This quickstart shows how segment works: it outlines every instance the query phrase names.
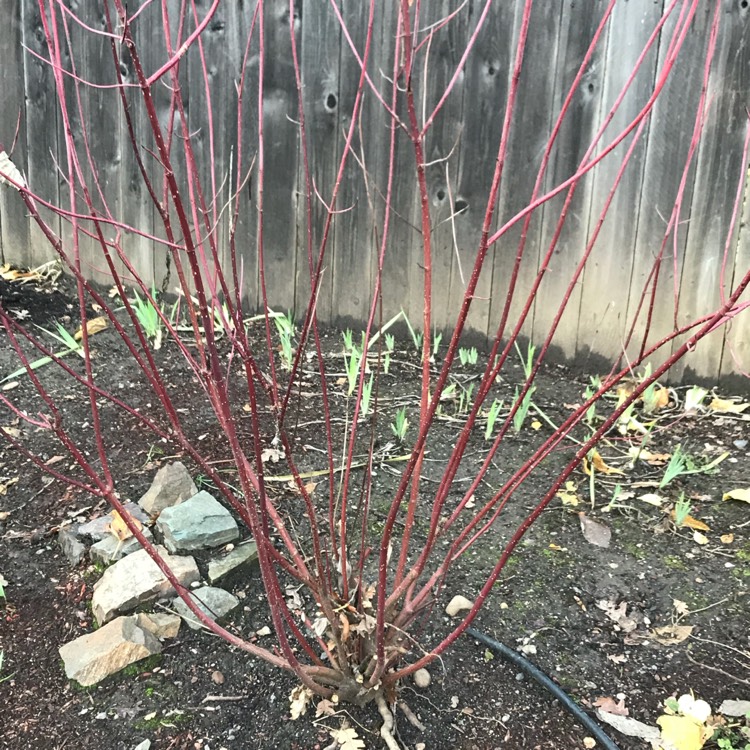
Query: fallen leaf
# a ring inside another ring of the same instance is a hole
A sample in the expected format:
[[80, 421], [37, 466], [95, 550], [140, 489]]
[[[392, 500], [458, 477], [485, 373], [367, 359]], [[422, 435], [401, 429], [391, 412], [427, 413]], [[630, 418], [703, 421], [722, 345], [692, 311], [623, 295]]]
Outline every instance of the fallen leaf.
[[645, 449], [638, 448], [637, 446], [634, 446], [629, 449], [628, 453], [631, 458], [640, 460], [654, 466], [660, 466], [666, 464], [672, 456], [668, 453], [653, 453]]
[[584, 737], [583, 742], [584, 747], [587, 750], [591, 750], [596, 747], [596, 740], [592, 737]]
[[533, 420], [530, 425], [532, 429], [536, 431], [540, 429], [542, 425], [542, 423], [541, 422], [537, 420]]
[[4, 483], [0, 483], [0, 496], [7, 495], [7, 489], [18, 482], [18, 477], [13, 477], [15, 478], [10, 479]]
[[689, 608], [686, 602], [677, 599], [673, 599], [673, 606], [677, 614], [683, 616], [689, 614]]
[[593, 703], [593, 705], [601, 710], [611, 714], [622, 716], [626, 716], [629, 714], [629, 710], [624, 706], [624, 699], [620, 699], [619, 703], [612, 696], [604, 696], [596, 699]]
[[[107, 328], [108, 324], [106, 317], [100, 316], [95, 318], [89, 319], [86, 322], [86, 331], [89, 336], [93, 335]], [[83, 335], [82, 330], [80, 326], [74, 335], [75, 340], [81, 340]]]
[[661, 386], [655, 386], [654, 390], [649, 393], [650, 389], [643, 393], [640, 398], [643, 404], [643, 411], [647, 414], [652, 413], [669, 405], [669, 393], [668, 389]]
[[[684, 527], [699, 531], [710, 531], [710, 528], [703, 522], [687, 514], [683, 520], [681, 526]], [[672, 521], [676, 521], [676, 514], [674, 510], [670, 513]]]
[[[597, 451], [593, 450], [590, 454], [591, 463], [596, 471], [605, 474], [616, 474], [621, 475], [625, 473], [621, 470], [608, 466]], [[584, 472], [590, 476], [591, 472], [586, 459], [584, 459]]]
[[639, 499], [656, 507], [660, 507], [663, 505], [664, 499], [663, 497], [655, 493], [646, 493], [639, 496]]
[[675, 645], [681, 643], [690, 636], [695, 626], [687, 625], [669, 625], [653, 629], [652, 634], [654, 640], [663, 645]]
[[271, 463], [278, 463], [279, 460], [285, 456], [284, 451], [271, 447], [264, 449], [261, 453], [261, 460], [263, 464], [267, 463], [270, 459]]
[[331, 716], [336, 713], [336, 709], [335, 704], [331, 701], [327, 699], [321, 699], [318, 703], [316, 707], [316, 718], [320, 718], [322, 716]]
[[709, 405], [709, 407], [712, 411], [724, 413], [728, 413], [741, 414], [750, 407], [750, 403], [742, 403], [729, 399], [714, 398]]
[[[133, 534], [130, 530], [121, 516], [117, 511], [112, 511], [112, 519], [109, 524], [109, 531], [121, 542], [126, 540], [133, 536]], [[128, 514], [129, 519], [139, 530], [142, 528], [142, 524], [135, 518]]]
[[590, 519], [583, 512], [579, 512], [579, 519], [582, 532], [585, 539], [590, 543], [597, 546], [607, 548], [611, 540], [611, 530], [605, 525]]
[[339, 745], [340, 750], [365, 750], [365, 744], [358, 736], [354, 727], [343, 727], [340, 729], [329, 729], [329, 732], [332, 737]]
[[661, 715], [657, 720], [657, 724], [661, 727], [661, 740], [675, 750], [700, 750], [704, 743], [702, 727], [690, 718], [682, 716]]
[[734, 540], [734, 535], [731, 533], [728, 534], [720, 535], [720, 539], [721, 543], [726, 544], [732, 544]]
[[580, 500], [577, 494], [577, 484], [573, 481], [567, 481], [565, 484], [565, 489], [559, 490], [556, 494], [562, 501], [564, 505], [577, 506]]
[[725, 493], [722, 498], [724, 500], [738, 500], [744, 502], [750, 503], [750, 487], [746, 488], [741, 488], [735, 489]]
[[616, 605], [607, 599], [596, 601], [596, 606], [600, 609], [625, 633], [630, 633], [637, 629], [637, 622], [632, 618], [627, 616], [627, 602], [623, 601]]
[[289, 697], [291, 719], [295, 720], [307, 712], [307, 706], [313, 695], [312, 691], [304, 685], [297, 685], [292, 691]]

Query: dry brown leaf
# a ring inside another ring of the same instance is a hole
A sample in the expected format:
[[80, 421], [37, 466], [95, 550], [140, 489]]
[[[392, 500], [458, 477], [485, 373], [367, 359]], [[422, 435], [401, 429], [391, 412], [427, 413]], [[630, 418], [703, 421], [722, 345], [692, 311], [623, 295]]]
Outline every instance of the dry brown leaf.
[[669, 625], [667, 626], [659, 627], [652, 630], [651, 634], [653, 639], [663, 645], [675, 645], [683, 642], [690, 636], [694, 628], [692, 625]]
[[714, 398], [709, 405], [709, 409], [716, 412], [727, 413], [741, 414], [750, 407], [750, 403], [743, 403], [728, 399]]
[[669, 393], [668, 389], [657, 385], [652, 394], [647, 398], [646, 393], [642, 394], [640, 398], [644, 405], [644, 413], [651, 413], [659, 410], [669, 405]]
[[624, 699], [620, 699], [618, 703], [612, 696], [604, 696], [596, 699], [593, 703], [594, 706], [607, 713], [622, 716], [629, 716], [629, 711], [624, 704]]
[[5, 264], [0, 267], [0, 277], [7, 281], [15, 281], [23, 283], [41, 280], [41, 275], [36, 271], [22, 271], [16, 268], [11, 267], [9, 264]]
[[585, 539], [590, 543], [597, 546], [607, 548], [611, 540], [611, 530], [605, 525], [588, 518], [584, 512], [579, 512], [579, 519], [582, 532]]
[[[107, 328], [108, 324], [106, 317], [100, 315], [99, 317], [88, 319], [86, 323], [86, 331], [89, 336], [93, 335]], [[75, 340], [81, 340], [83, 335], [82, 328], [80, 325], [74, 336]]]
[[[625, 473], [623, 471], [609, 466], [605, 462], [597, 450], [593, 450], [590, 455], [593, 468], [600, 473], [607, 474], [616, 474], [621, 475]], [[590, 476], [591, 470], [586, 459], [584, 459], [584, 472]]]
[[365, 750], [366, 747], [364, 743], [359, 737], [353, 727], [347, 726], [337, 730], [333, 729], [328, 730], [333, 739], [339, 744], [340, 750]]
[[724, 494], [722, 500], [738, 500], [744, 502], [750, 503], [750, 487], [746, 488], [741, 488], [735, 489], [725, 493]]
[[[703, 522], [689, 515], [687, 515], [683, 520], [681, 526], [689, 528], [698, 531], [710, 531], [710, 528]], [[676, 522], [676, 514], [674, 510], [671, 513], [671, 518], [673, 522]]]
[[321, 699], [318, 703], [316, 707], [316, 719], [322, 716], [333, 716], [336, 712], [336, 708], [335, 704], [331, 701], [327, 699]]
[[0, 483], [0, 496], [7, 495], [7, 489], [18, 482], [18, 477], [10, 479], [4, 483]]
[[722, 544], [732, 544], [734, 540], [734, 534], [730, 533], [729, 534], [725, 534], [720, 536], [720, 540]]
[[[133, 536], [133, 534], [127, 526], [121, 515], [116, 511], [112, 511], [112, 520], [109, 525], [109, 531], [121, 542], [126, 540]], [[142, 529], [142, 524], [135, 518], [128, 514], [129, 519], [139, 530]]]
[[295, 720], [307, 712], [307, 706], [313, 695], [312, 691], [304, 685], [297, 685], [292, 691], [289, 697], [291, 719]]

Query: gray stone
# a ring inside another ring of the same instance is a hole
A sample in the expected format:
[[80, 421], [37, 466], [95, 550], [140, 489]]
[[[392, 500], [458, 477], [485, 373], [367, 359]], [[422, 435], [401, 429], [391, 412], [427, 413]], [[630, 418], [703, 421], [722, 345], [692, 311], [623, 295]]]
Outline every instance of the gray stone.
[[150, 632], [159, 639], [163, 640], [176, 637], [178, 633], [182, 621], [179, 616], [167, 613], [140, 613], [136, 615], [139, 627]]
[[180, 462], [174, 462], [163, 467], [157, 472], [150, 488], [139, 500], [139, 505], [148, 513], [153, 516], [161, 513], [164, 509], [181, 503], [196, 494], [198, 490], [185, 466]]
[[253, 540], [238, 546], [225, 555], [211, 560], [208, 565], [208, 576], [210, 583], [215, 583], [247, 563], [255, 562], [258, 558], [257, 545]]
[[[89, 556], [92, 562], [98, 562], [106, 564], [119, 560], [128, 555], [141, 549], [141, 545], [134, 536], [122, 542], [112, 534], [108, 534], [105, 538], [94, 544], [89, 550]], [[153, 540], [153, 534], [147, 527], [143, 527], [142, 531], [144, 535], [149, 541]]]
[[[195, 604], [207, 615], [212, 619], [219, 620], [239, 605], [239, 599], [223, 589], [209, 586], [204, 586], [193, 591], [190, 596]], [[174, 609], [183, 617], [190, 628], [196, 630], [200, 629], [202, 625], [183, 601], [179, 597], [173, 600]]]
[[[113, 513], [111, 512], [81, 525], [77, 528], [76, 534], [79, 538], [84, 537], [89, 537], [95, 541], [99, 541], [110, 535], [109, 527], [113, 517]], [[151, 519], [139, 506], [132, 502], [124, 503], [124, 508], [131, 516], [139, 521], [143, 524], [151, 525]]]
[[65, 557], [72, 567], [79, 564], [85, 555], [86, 551], [86, 547], [77, 538], [74, 527], [69, 528], [61, 528], [58, 533], [57, 538], [59, 544]]
[[149, 739], [145, 739], [134, 748], [134, 750], [150, 750], [151, 745], [151, 741]]
[[136, 616], [118, 618], [91, 633], [82, 636], [62, 646], [59, 650], [60, 655], [64, 662], [67, 678], [75, 680], [84, 686], [94, 685], [110, 675], [135, 662], [161, 652], [161, 644], [155, 636], [138, 626]]
[[[101, 624], [110, 620], [117, 614], [130, 611], [142, 603], [165, 597], [173, 597], [176, 592], [165, 576], [144, 549], [131, 554], [109, 567], [95, 585], [92, 600], [92, 610], [97, 622]], [[195, 561], [192, 557], [169, 556], [163, 547], [156, 547], [164, 561], [181, 584], [187, 586], [201, 578]]]
[[230, 513], [208, 492], [202, 491], [178, 505], [164, 509], [157, 522], [157, 528], [163, 536], [165, 546], [170, 552], [187, 551], [220, 546], [236, 539], [239, 535], [238, 527]]

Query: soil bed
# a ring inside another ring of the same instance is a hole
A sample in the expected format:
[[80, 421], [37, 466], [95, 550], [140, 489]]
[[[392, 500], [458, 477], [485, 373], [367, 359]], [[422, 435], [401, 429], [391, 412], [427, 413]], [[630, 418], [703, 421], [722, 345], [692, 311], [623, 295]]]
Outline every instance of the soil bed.
[[[724, 699], [750, 699], [750, 641], [748, 633], [750, 570], [750, 505], [721, 499], [725, 492], [750, 485], [747, 415], [684, 412], [685, 388], [673, 391], [670, 405], [657, 416], [647, 450], [671, 455], [678, 444], [699, 466], [729, 452], [712, 473], [689, 473], [658, 489], [665, 468], [627, 456], [637, 436], [614, 433], [601, 450], [604, 460], [624, 474], [595, 474], [595, 496], [583, 471], [575, 474], [577, 506], [557, 499], [545, 511], [507, 567], [474, 627], [510, 646], [522, 649], [586, 709], [601, 698], [623, 696], [630, 716], [653, 726], [668, 697], [692, 691], [716, 709]], [[58, 653], [59, 645], [93, 629], [88, 601], [99, 572], [85, 565], [71, 570], [54, 539], [59, 527], [74, 518], [93, 518], [108, 510], [94, 498], [50, 479], [4, 442], [0, 446], [0, 572], [8, 582], [0, 608], [0, 648], [5, 656], [0, 675], [0, 747], [18, 749], [100, 748], [130, 750], [147, 738], [155, 750], [270, 748], [313, 749], [331, 745], [326, 727], [339, 728], [341, 717], [290, 721], [288, 695], [297, 683], [295, 677], [252, 660], [216, 637], [184, 627], [155, 663], [136, 665], [89, 690], [67, 682]], [[399, 737], [404, 747], [437, 750], [584, 748], [587, 735], [548, 694], [468, 637], [463, 637], [430, 670], [433, 684], [421, 691], [408, 680], [399, 696], [425, 727], [421, 731], [397, 708]], [[567, 442], [521, 487], [491, 533], [454, 567], [436, 604], [413, 635], [427, 651], [449, 630], [444, 605], [456, 593], [473, 599], [513, 530], [575, 451], [575, 443]], [[409, 451], [395, 442], [389, 423], [402, 405], [415, 425], [420, 362], [409, 341], [401, 341], [379, 388], [379, 418], [374, 424], [377, 461], [370, 529], [376, 536], [398, 478], [400, 463], [386, 461]], [[186, 457], [172, 454], [139, 426], [136, 419], [108, 405], [102, 408], [112, 470], [122, 498], [137, 501], [163, 463]], [[179, 398], [188, 431], [232, 481], [228, 453], [214, 415], [173, 343], [154, 353], [164, 379]], [[59, 289], [4, 283], [0, 287], [3, 307], [27, 323], [52, 328], [57, 319], [71, 332], [78, 326], [75, 298], [63, 280]], [[105, 330], [91, 338], [101, 383], [147, 414], [153, 399], [113, 330]], [[302, 471], [324, 468], [321, 432], [314, 361], [308, 362], [289, 423]], [[558, 425], [581, 400], [589, 379], [554, 364], [541, 373], [533, 400], [545, 417]], [[509, 433], [481, 490], [488, 496], [552, 429], [533, 409], [521, 431]], [[59, 404], [71, 435], [85, 443], [91, 434], [89, 402], [64, 373], [49, 365], [37, 371]], [[446, 403], [423, 468], [425, 505], [463, 422], [457, 399]], [[244, 606], [231, 624], [246, 636], [271, 623], [259, 578], [255, 575], [233, 582]], [[0, 425], [14, 429], [27, 450], [67, 469], [69, 459], [45, 432], [17, 421], [5, 410]], [[368, 748], [380, 748], [378, 711], [370, 707], [345, 712]], [[477, 429], [455, 484], [454, 504], [482, 460], [487, 443]], [[691, 516], [708, 525], [706, 544], [688, 527], [676, 528], [668, 512], [681, 493], [691, 501]], [[609, 548], [591, 545], [582, 534], [579, 512], [612, 530]], [[690, 637], [672, 646], [657, 642], [653, 629], [677, 623], [694, 626]], [[21, 375], [9, 397], [32, 414], [39, 410], [29, 378]], [[289, 522], [301, 521], [298, 499], [280, 483], [273, 490]], [[329, 382], [340, 410], [336, 424], [342, 433], [347, 411], [342, 365]], [[510, 403], [523, 371], [518, 363], [509, 368], [495, 395]], [[0, 352], [0, 378], [18, 368], [18, 358], [9, 348]], [[470, 387], [479, 369], [457, 366], [458, 389]], [[642, 741], [607, 731], [623, 750], [647, 747]], [[331, 331], [323, 341], [328, 352], [341, 352], [341, 333]], [[660, 508], [641, 499], [645, 493], [658, 493], [666, 499]], [[74, 353], [65, 362], [78, 367], [81, 361]], [[617, 486], [626, 493], [611, 503]]]

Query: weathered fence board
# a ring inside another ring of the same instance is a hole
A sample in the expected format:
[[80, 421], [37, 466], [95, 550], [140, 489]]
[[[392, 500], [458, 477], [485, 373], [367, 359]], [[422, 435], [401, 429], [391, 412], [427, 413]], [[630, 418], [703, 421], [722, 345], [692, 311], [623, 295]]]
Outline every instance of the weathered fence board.
[[[198, 174], [185, 168], [186, 141], [167, 74], [151, 88], [159, 124], [166, 130], [172, 118], [178, 123], [169, 146], [180, 193], [194, 197], [199, 178], [206, 202], [188, 217], [192, 237], [201, 238], [207, 280], [212, 278], [214, 244], [218, 260], [230, 269], [228, 293], [239, 287], [252, 308], [262, 304], [258, 257], [261, 229], [268, 303], [272, 308], [302, 312], [310, 287], [310, 251], [316, 263], [328, 207], [345, 146], [361, 70], [331, 3], [321, 0], [293, 0], [270, 1], [222, 1], [197, 46], [180, 58], [177, 68]], [[588, 266], [573, 284], [570, 279], [593, 233], [633, 134], [578, 184], [522, 332], [539, 345], [547, 334], [565, 295], [571, 298], [554, 340], [564, 355], [586, 364], [590, 355], [621, 362], [638, 353], [650, 313], [649, 345], [719, 303], [721, 274], [738, 280], [750, 263], [746, 199], [743, 221], [728, 242], [732, 262], [722, 271], [724, 248], [739, 181], [749, 166], [739, 161], [750, 102], [750, 9], [737, 0], [720, 0], [717, 51], [710, 78], [704, 137], [686, 169], [715, 3], [700, 3], [681, 54], [636, 145]], [[403, 127], [392, 129], [371, 86], [390, 99], [399, 2], [376, 2], [367, 86], [357, 118], [329, 237], [316, 313], [323, 322], [364, 321], [369, 313], [385, 212], [391, 136], [395, 138], [393, 186], [382, 290], [382, 320], [404, 309], [415, 328], [422, 325], [424, 275], [419, 197], [412, 146]], [[434, 322], [437, 328], [452, 327], [475, 259], [502, 127], [525, 2], [491, 3], [487, 22], [424, 144], [432, 239]], [[88, 165], [80, 132], [73, 133], [85, 175], [94, 168], [107, 204], [95, 194], [97, 208], [148, 235], [180, 241], [183, 231], [169, 208], [170, 231], [162, 225], [157, 203], [170, 205], [155, 142], [128, 51], [120, 43], [120, 20], [111, 16], [131, 125], [114, 89], [80, 86], [66, 77], [70, 108], [75, 132], [81, 117], [92, 124], [88, 134], [94, 166]], [[505, 167], [492, 227], [494, 232], [530, 201], [550, 131], [609, 0], [534, 3]], [[50, 67], [34, 55], [47, 56], [38, 2], [9, 0], [8, 21], [0, 31], [1, 142], [9, 148], [22, 115], [13, 160], [49, 202], [68, 203], [64, 138]], [[618, 0], [555, 142], [541, 188], [542, 193], [575, 173], [668, 1]], [[485, 6], [484, 0], [436, 0], [411, 6], [421, 46], [413, 72], [418, 120], [423, 123], [444, 95]], [[168, 13], [172, 52], [207, 12], [212, 0], [172, 1], [145, 6], [131, 25], [147, 76], [163, 65], [170, 53], [164, 36], [163, 11]], [[504, 310], [522, 228], [520, 221], [491, 248], [472, 303], [468, 327], [482, 336], [494, 337]], [[750, 325], [747, 314], [692, 353], [675, 375], [712, 379], [748, 369]], [[555, 235], [566, 196], [564, 191], [532, 215], [505, 335], [514, 327]], [[53, 255], [14, 191], [0, 192], [0, 251], [4, 260], [34, 267]], [[678, 4], [596, 148], [600, 151], [644, 105], [664, 67], [682, 4]], [[164, 243], [130, 232], [120, 237], [124, 254], [147, 284], [173, 289], [177, 264], [190, 277], [186, 256], [174, 256]], [[98, 85], [116, 83], [110, 39], [88, 32], [67, 16], [77, 71]], [[370, 2], [337, 4], [358, 56], [364, 52]], [[82, 267], [94, 279], [105, 281], [106, 263], [92, 241], [81, 236]], [[308, 164], [304, 164], [290, 33], [294, 33], [299, 57]], [[70, 5], [91, 28], [106, 29], [105, 0]], [[651, 277], [684, 170], [685, 178], [679, 222], [667, 239], [657, 278]], [[70, 224], [44, 212], [54, 231], [69, 240]], [[262, 93], [259, 89], [261, 32], [265, 50]], [[402, 89], [397, 111], [404, 123], [408, 118]], [[154, 201], [142, 179], [141, 168], [152, 182]], [[108, 241], [118, 237], [116, 226], [103, 230]], [[214, 137], [211, 141], [207, 112], [213, 116]], [[631, 336], [628, 324], [641, 308]], [[263, 151], [257, 136], [262, 122]]]
[[[27, 137], [24, 104], [24, 55], [22, 45], [22, 0], [11, 0], [6, 12], [4, 32], [0, 34], [0, 87], [3, 103], [0, 107], [0, 147], [10, 152], [14, 144], [16, 129], [20, 126], [13, 156], [17, 161], [17, 165], [22, 171], [26, 170]], [[0, 190], [0, 259], [29, 265], [31, 245], [29, 237], [29, 224], [23, 204], [12, 191]]]

